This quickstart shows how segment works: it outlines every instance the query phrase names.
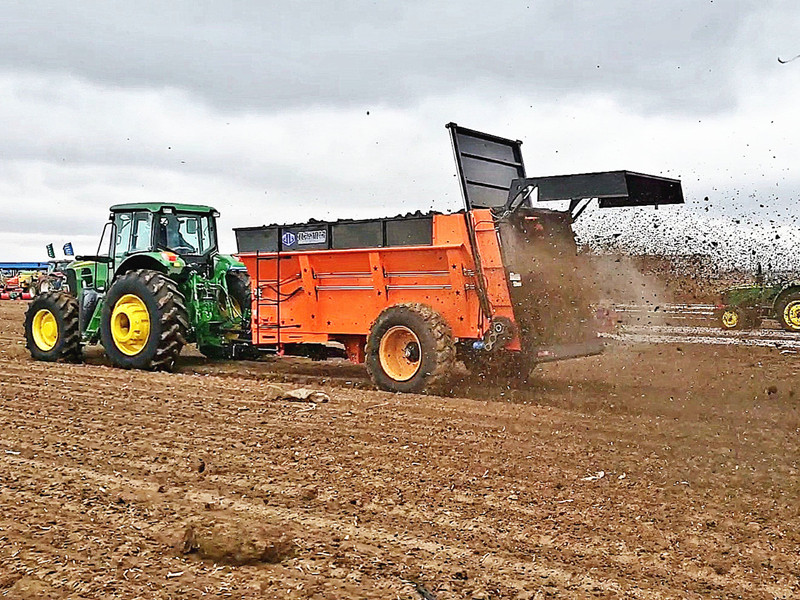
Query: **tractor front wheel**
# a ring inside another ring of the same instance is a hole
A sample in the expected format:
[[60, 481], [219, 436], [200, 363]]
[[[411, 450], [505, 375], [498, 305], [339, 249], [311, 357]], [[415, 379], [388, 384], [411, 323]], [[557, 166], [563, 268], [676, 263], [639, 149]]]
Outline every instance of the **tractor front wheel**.
[[171, 370], [185, 342], [185, 338], [189, 325], [184, 298], [173, 281], [158, 271], [141, 269], [125, 273], [111, 285], [103, 306], [101, 320], [101, 341], [108, 357], [115, 366], [128, 369]]
[[455, 349], [450, 328], [441, 315], [425, 304], [400, 304], [386, 308], [378, 317], [371, 327], [366, 346], [366, 366], [372, 380], [378, 388], [389, 391], [414, 393], [435, 390], [452, 372], [455, 361]]
[[80, 341], [78, 300], [71, 295], [60, 292], [50, 292], [35, 297], [30, 303], [25, 316], [25, 328], [26, 345], [34, 359], [52, 362], [62, 360], [73, 362], [79, 360], [81, 354]]
[[785, 296], [778, 305], [777, 316], [782, 328], [788, 331], [796, 332], [800, 332], [800, 291], [795, 291]]
[[738, 330], [746, 328], [748, 323], [748, 314], [744, 309], [734, 306], [730, 306], [723, 308], [719, 315], [719, 323], [723, 330]]

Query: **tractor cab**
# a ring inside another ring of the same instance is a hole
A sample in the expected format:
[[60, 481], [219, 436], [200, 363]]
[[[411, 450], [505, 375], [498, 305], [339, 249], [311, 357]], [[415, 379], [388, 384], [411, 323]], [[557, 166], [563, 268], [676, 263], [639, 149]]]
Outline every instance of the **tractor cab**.
[[154, 259], [176, 264], [181, 262], [193, 265], [208, 264], [218, 251], [215, 221], [220, 214], [211, 207], [198, 205], [160, 204], [148, 204], [115, 205], [111, 209], [111, 224], [114, 235], [112, 255], [116, 268], [134, 255], [152, 254]]

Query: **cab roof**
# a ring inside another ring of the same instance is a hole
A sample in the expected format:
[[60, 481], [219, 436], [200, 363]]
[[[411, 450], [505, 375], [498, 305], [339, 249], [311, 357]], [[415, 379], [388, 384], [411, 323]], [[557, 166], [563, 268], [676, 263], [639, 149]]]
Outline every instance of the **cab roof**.
[[159, 212], [166, 208], [171, 208], [177, 212], [188, 212], [208, 214], [213, 212], [217, 212], [215, 208], [207, 205], [186, 204], [176, 203], [125, 203], [111, 206], [110, 211], [115, 212], [144, 211], [154, 212]]

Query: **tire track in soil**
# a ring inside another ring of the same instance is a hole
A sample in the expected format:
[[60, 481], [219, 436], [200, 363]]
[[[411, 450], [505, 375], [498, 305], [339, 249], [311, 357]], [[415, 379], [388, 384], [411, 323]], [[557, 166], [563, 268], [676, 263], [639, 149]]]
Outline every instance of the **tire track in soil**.
[[[552, 565], [546, 566], [515, 560], [511, 553], [493, 552], [486, 548], [459, 548], [406, 535], [399, 539], [384, 528], [375, 529], [304, 514], [298, 519], [296, 511], [290, 509], [236, 500], [228, 500], [227, 508], [239, 514], [248, 513], [251, 517], [255, 515], [259, 521], [276, 522], [290, 522], [301, 526], [305, 533], [312, 527], [318, 531], [310, 537], [325, 536], [324, 532], [335, 530], [342, 536], [358, 538], [361, 544], [367, 544], [374, 548], [380, 548], [383, 544], [392, 543], [408, 550], [423, 550], [431, 557], [438, 554], [446, 554], [448, 561], [458, 562], [468, 568], [478, 568], [485, 563], [485, 556], [477, 561], [473, 556], [492, 553], [492, 562], [499, 563], [523, 576], [558, 580], [566, 588], [623, 593], [628, 597], [643, 598], [658, 598], [651, 593], [638, 587], [621, 585], [617, 582], [602, 580], [567, 569], [568, 565]], [[61, 468], [59, 473], [67, 473], [76, 477], [94, 479], [94, 484], [105, 493], [106, 488], [115, 490], [111, 496], [124, 492], [139, 491], [149, 492], [151, 496], [157, 493], [154, 486], [144, 481], [127, 478], [123, 480], [110, 476], [105, 476], [90, 470]], [[202, 507], [210, 503], [219, 503], [222, 498], [206, 492], [202, 493], [189, 491], [181, 500], [195, 505], [189, 514], [202, 514]], [[139, 545], [159, 539], [160, 522], [155, 523], [141, 522], [127, 525], [137, 531], [140, 538]], [[59, 512], [67, 513], [71, 522], [86, 516], [83, 508], [59, 504]], [[43, 465], [37, 461], [27, 461], [16, 459], [17, 465], [27, 462], [32, 478]], [[625, 560], [615, 566], [622, 569], [618, 572], [621, 577], [642, 575], [625, 569]], [[105, 525], [116, 517], [123, 521], [122, 516], [104, 512]], [[174, 566], [162, 567], [162, 575], [170, 570], [182, 568], [182, 564], [176, 560]], [[725, 582], [730, 587], [730, 578], [713, 577], [715, 586]], [[165, 515], [160, 518], [181, 521], [176, 515]], [[746, 583], [739, 592], [753, 592]], [[33, 501], [42, 495], [30, 491]], [[663, 577], [668, 573], [654, 573], [655, 578]], [[25, 491], [17, 488], [16, 493], [25, 496]], [[481, 532], [484, 537], [492, 532]], [[55, 509], [55, 500], [50, 509]]]
[[[49, 365], [0, 358], [0, 422], [6, 433], [0, 445], [1, 507], [2, 565], [16, 547], [15, 573], [41, 573], [54, 596], [78, 593], [106, 597], [200, 596], [203, 587], [243, 597], [418, 597], [400, 578], [420, 578], [439, 597], [533, 597], [537, 594], [616, 597], [789, 597], [797, 587], [796, 555], [798, 514], [778, 507], [779, 497], [794, 497], [789, 465], [778, 457], [797, 453], [790, 412], [756, 404], [747, 410], [764, 432], [730, 418], [744, 398], [738, 389], [753, 371], [739, 368], [725, 410], [713, 407], [712, 419], [646, 406], [621, 414], [590, 404], [579, 410], [448, 398], [390, 395], [338, 385], [326, 386], [334, 401], [303, 413], [305, 406], [257, 400], [273, 373], [251, 369], [239, 378], [228, 364], [216, 375], [136, 373], [92, 365]], [[198, 514], [245, 520], [273, 519], [297, 530], [302, 554], [282, 564], [222, 569], [172, 553], [161, 535]], [[565, 381], [579, 383], [579, 395], [614, 392], [622, 404], [638, 397], [639, 381], [615, 369], [613, 356], [588, 363], [603, 364], [617, 377], [610, 385], [594, 374], [573, 371]], [[54, 574], [46, 572], [68, 550], [40, 540], [33, 527], [54, 517], [65, 534], [92, 541]], [[555, 403], [567, 390], [556, 369], [547, 370], [540, 399]], [[122, 557], [135, 584], [123, 579], [112, 554], [128, 542], [142, 550]], [[728, 450], [749, 474], [743, 478], [714, 470], [732, 465]], [[165, 580], [165, 563], [187, 573], [179, 578]], [[609, 473], [597, 482], [580, 481], [602, 466]], [[673, 393], [663, 379], [651, 383], [653, 392]], [[692, 487], [674, 484], [691, 470]], [[195, 471], [198, 457], [208, 465], [202, 476]], [[677, 364], [690, 367], [696, 359], [688, 357]], [[114, 532], [125, 531], [121, 547]], [[127, 505], [116, 505], [118, 492]]]
[[[490, 539], [496, 536], [498, 532], [495, 530], [485, 530], [480, 532], [481, 536]], [[500, 502], [489, 502], [489, 498], [483, 498], [483, 503], [486, 505], [492, 505], [499, 506], [503, 504]], [[222, 481], [219, 483], [224, 483], [224, 487], [230, 487], [231, 481], [224, 482]], [[112, 378], [117, 379], [117, 373], [112, 371]], [[172, 391], [173, 386], [169, 386], [169, 389], [163, 390], [161, 391]], [[151, 393], [159, 390], [154, 389], [149, 389]], [[665, 574], [657, 574], [657, 577], [663, 577]], [[404, 519], [408, 519], [408, 515], [404, 515]], [[74, 369], [75, 367], [66, 366], [70, 369]], [[128, 466], [133, 467], [134, 465], [129, 463]], [[135, 421], [130, 424], [132, 425], [136, 425]], [[329, 526], [330, 524], [326, 522], [325, 526]], [[176, 415], [170, 415], [174, 418]], [[153, 423], [152, 425], [157, 425], [157, 423]], [[90, 434], [94, 432], [86, 432]], [[573, 575], [567, 580], [575, 576]], [[206, 381], [207, 385], [210, 382]]]

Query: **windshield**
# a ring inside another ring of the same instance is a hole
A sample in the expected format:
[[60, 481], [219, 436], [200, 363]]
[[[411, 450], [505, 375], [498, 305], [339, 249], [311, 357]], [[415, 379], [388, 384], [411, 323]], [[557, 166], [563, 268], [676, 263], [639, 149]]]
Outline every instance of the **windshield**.
[[216, 237], [213, 225], [213, 219], [208, 215], [192, 213], [170, 213], [158, 215], [157, 245], [170, 250], [180, 255], [205, 255], [216, 247]]

